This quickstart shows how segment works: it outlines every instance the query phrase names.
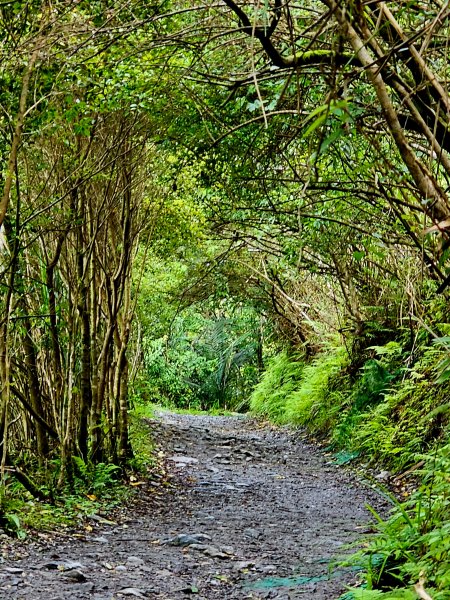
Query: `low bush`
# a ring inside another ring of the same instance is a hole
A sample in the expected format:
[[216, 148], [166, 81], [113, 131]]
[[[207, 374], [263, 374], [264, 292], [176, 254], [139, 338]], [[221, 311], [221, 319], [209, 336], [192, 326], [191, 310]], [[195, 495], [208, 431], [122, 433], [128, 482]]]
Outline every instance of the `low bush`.
[[286, 405], [291, 394], [297, 390], [302, 380], [304, 365], [303, 359], [300, 355], [292, 354], [285, 350], [273, 357], [267, 369], [262, 376], [261, 380], [256, 386], [250, 398], [250, 408], [253, 413], [270, 419], [276, 422], [282, 422], [286, 420]]
[[450, 465], [450, 443], [432, 453], [422, 456], [425, 463], [421, 471], [422, 483], [405, 503], [396, 502], [390, 518], [386, 522], [379, 518], [378, 535], [371, 538], [367, 548], [353, 556], [353, 562], [362, 564], [366, 574], [365, 589], [355, 590], [352, 597], [356, 600], [369, 600], [373, 598], [417, 598], [412, 586], [418, 586], [423, 589], [435, 600], [448, 600], [450, 596], [450, 489], [449, 481]]
[[304, 367], [300, 384], [287, 398], [283, 421], [301, 425], [307, 425], [312, 431], [319, 432], [328, 431], [335, 423], [342, 406], [346, 404], [347, 381], [344, 370], [348, 363], [348, 354], [344, 346], [331, 347], [316, 357], [311, 364]]

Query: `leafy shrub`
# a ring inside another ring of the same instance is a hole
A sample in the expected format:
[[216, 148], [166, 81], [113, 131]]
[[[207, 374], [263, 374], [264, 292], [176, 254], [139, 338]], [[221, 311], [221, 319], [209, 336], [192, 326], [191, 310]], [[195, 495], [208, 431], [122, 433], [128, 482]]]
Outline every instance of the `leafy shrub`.
[[252, 309], [241, 309], [235, 314], [209, 317], [192, 311], [175, 318], [170, 337], [154, 339], [146, 339], [144, 353], [146, 373], [149, 382], [147, 397], [152, 401], [158, 403], [167, 403], [178, 408], [192, 408], [196, 409], [223, 408], [242, 409], [246, 406], [250, 392], [258, 378], [259, 316]]
[[[450, 443], [439, 449], [434, 455], [424, 455], [425, 465], [421, 472], [423, 482], [417, 491], [413, 493], [408, 501], [396, 504], [391, 516], [386, 522], [379, 520], [378, 528], [379, 532], [371, 541], [368, 548], [353, 557], [357, 562], [362, 556], [366, 569], [366, 584], [368, 589], [385, 591], [398, 588], [406, 593], [406, 587], [422, 581], [433, 600], [448, 600], [450, 596], [450, 489], [449, 481], [450, 465]], [[369, 595], [359, 591], [354, 594], [355, 598], [387, 598], [402, 597], [387, 594]]]
[[75, 465], [75, 475], [74, 488], [82, 490], [85, 493], [100, 495], [104, 494], [106, 490], [115, 486], [118, 482], [118, 477], [121, 472], [121, 468], [118, 465], [102, 463], [95, 464], [85, 463], [82, 458], [74, 456], [72, 458]]
[[397, 470], [401, 469], [416, 459], [416, 454], [425, 451], [443, 435], [448, 421], [448, 411], [439, 409], [448, 402], [448, 394], [450, 390], [450, 380], [440, 384], [436, 384], [436, 370], [440, 362], [442, 353], [432, 346], [424, 349], [419, 360], [410, 369], [404, 369], [404, 376], [393, 385], [388, 387], [381, 395], [382, 400], [374, 406], [369, 406], [358, 415], [357, 424], [350, 437], [352, 447], [361, 449], [370, 461], [385, 465]]
[[289, 354], [286, 350], [273, 357], [267, 369], [264, 373], [260, 381], [256, 386], [250, 398], [250, 408], [253, 413], [259, 415], [266, 417], [276, 422], [281, 422], [286, 420], [286, 404], [290, 395], [298, 389], [301, 381], [304, 368], [304, 363], [301, 357], [294, 354]]
[[290, 354], [286, 351], [281, 352], [271, 362], [260, 382], [255, 388], [250, 400], [251, 410], [256, 414], [264, 415], [276, 422], [281, 422], [299, 424], [307, 424], [316, 431], [325, 430], [336, 417], [345, 401], [345, 390], [349, 383], [334, 386], [332, 382], [344, 376], [344, 368], [348, 360], [348, 355], [344, 347], [338, 346], [325, 351], [317, 356], [311, 364], [305, 364], [304, 358], [297, 354]]
[[5, 532], [6, 532], [10, 535], [19, 539], [26, 539], [26, 532], [24, 528], [21, 520], [18, 515], [19, 514], [9, 512], [1, 515], [0, 518], [0, 523]]
[[300, 386], [287, 397], [284, 420], [295, 424], [310, 425], [312, 430], [323, 431], [333, 422], [346, 400], [345, 388], [347, 384], [342, 385], [341, 389], [331, 384], [335, 380], [341, 375], [348, 362], [348, 354], [344, 346], [336, 346], [324, 351], [316, 357], [312, 363], [304, 368], [301, 379]]
[[379, 421], [368, 418], [371, 411], [378, 416], [380, 403], [382, 403], [391, 383], [401, 371], [398, 366], [398, 358], [401, 348], [394, 342], [390, 342], [385, 346], [373, 348], [379, 355], [379, 359], [372, 358], [368, 359], [360, 370], [359, 375], [355, 381], [347, 381], [348, 390], [347, 395], [347, 404], [341, 412], [332, 434], [333, 443], [338, 447], [345, 447], [360, 450], [362, 445], [356, 441], [362, 426], [369, 425], [370, 437], [369, 441], [376, 438], [375, 433], [380, 433], [387, 424], [382, 414]]
[[370, 348], [372, 355], [361, 368], [356, 379], [350, 376], [348, 366], [349, 358], [344, 346], [332, 346], [321, 353], [308, 365], [296, 355], [283, 352], [274, 358], [251, 396], [251, 408], [254, 413], [263, 415], [277, 422], [305, 425], [310, 431], [328, 436], [335, 448], [364, 456], [370, 461], [399, 471], [416, 460], [416, 454], [426, 451], [444, 434], [450, 417], [448, 398], [450, 391], [450, 379], [437, 384], [436, 379], [441, 370], [443, 350], [435, 346], [422, 346], [414, 364], [406, 367], [412, 356], [404, 353], [400, 343], [390, 341], [385, 345]]

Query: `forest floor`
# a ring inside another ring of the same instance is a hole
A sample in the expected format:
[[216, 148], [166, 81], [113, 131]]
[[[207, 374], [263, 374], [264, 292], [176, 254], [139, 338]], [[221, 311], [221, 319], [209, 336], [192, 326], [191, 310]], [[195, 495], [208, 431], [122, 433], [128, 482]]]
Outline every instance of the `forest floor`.
[[147, 423], [165, 456], [167, 467], [172, 474], [171, 485], [165, 488], [163, 479], [142, 487], [135, 499], [109, 522], [95, 515], [85, 532], [40, 536], [29, 541], [5, 546], [0, 571], [0, 597], [31, 600], [148, 598], [174, 600], [190, 597], [207, 600], [276, 598], [280, 600], [303, 598], [335, 600], [357, 576], [353, 571], [332, 565], [336, 558], [345, 554], [347, 545], [362, 536], [371, 518], [365, 503], [381, 509], [383, 502], [368, 485], [358, 480], [347, 470], [336, 466], [317, 449], [292, 430], [263, 426], [248, 418], [200, 416], [161, 413]]

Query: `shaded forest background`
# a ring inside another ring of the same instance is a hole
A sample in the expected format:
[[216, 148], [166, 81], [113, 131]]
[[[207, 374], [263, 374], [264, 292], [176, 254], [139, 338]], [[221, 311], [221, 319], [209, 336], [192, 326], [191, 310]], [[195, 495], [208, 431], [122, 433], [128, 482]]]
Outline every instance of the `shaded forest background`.
[[[153, 401], [184, 408], [248, 410], [280, 421], [305, 425], [351, 459], [360, 456], [401, 472], [417, 463], [419, 454], [445, 445], [448, 434], [450, 239], [449, 78], [448, 51], [450, 9], [447, 2], [274, 1], [263, 0], [147, 3], [140, 0], [80, 2], [3, 2], [0, 7], [0, 161], [2, 173], [0, 204], [0, 423], [2, 494], [17, 480], [34, 498], [49, 501], [52, 489], [68, 490], [90, 465], [126, 465], [136, 459], [129, 427], [130, 411]], [[445, 592], [447, 575], [426, 570], [431, 585]], [[414, 580], [428, 567], [414, 565]], [[448, 533], [439, 539], [449, 552]]]

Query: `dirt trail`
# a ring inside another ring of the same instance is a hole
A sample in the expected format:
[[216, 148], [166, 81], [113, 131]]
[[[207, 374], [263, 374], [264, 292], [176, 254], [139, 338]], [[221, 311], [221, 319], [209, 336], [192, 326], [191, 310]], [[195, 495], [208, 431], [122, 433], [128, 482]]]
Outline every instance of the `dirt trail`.
[[103, 524], [94, 518], [92, 532], [83, 537], [31, 542], [27, 546], [29, 557], [14, 561], [7, 559], [0, 565], [0, 598], [35, 600], [85, 599], [106, 600], [130, 597], [175, 600], [191, 596], [200, 600], [259, 598], [332, 600], [338, 598], [353, 577], [351, 572], [335, 568], [330, 571], [330, 561], [343, 552], [345, 545], [359, 536], [370, 517], [364, 504], [380, 505], [380, 500], [370, 490], [343, 470], [333, 465], [291, 431], [259, 427], [251, 420], [238, 417], [208, 417], [162, 413], [158, 419], [149, 422], [176, 473], [177, 485], [169, 492], [154, 500], [150, 497], [125, 513], [116, 524]]

